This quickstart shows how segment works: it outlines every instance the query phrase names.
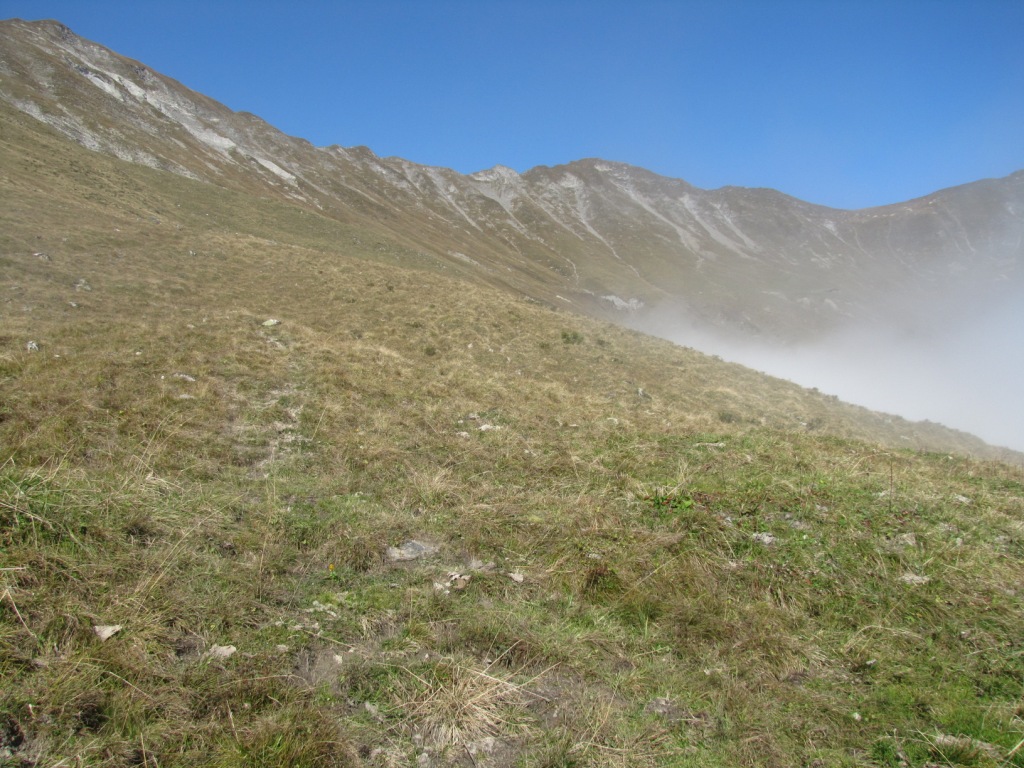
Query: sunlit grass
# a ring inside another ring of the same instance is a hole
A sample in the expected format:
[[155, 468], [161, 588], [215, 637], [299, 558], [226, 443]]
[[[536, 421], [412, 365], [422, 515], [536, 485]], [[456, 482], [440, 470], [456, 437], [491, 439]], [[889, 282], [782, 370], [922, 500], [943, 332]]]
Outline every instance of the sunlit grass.
[[[36, 207], [3, 216], [0, 388], [0, 759], [16, 765], [412, 765], [426, 753], [436, 765], [778, 766], [1023, 765], [1024, 475], [1020, 467], [966, 457], [979, 444], [936, 427], [885, 418], [659, 341], [435, 274], [397, 268], [303, 224], [303, 215], [100, 158], [81, 166], [94, 190], [124, 188], [124, 208], [87, 207], [72, 174], [45, 190], [60, 205], [45, 204], [9, 146], [4, 166]], [[387, 552], [413, 539], [431, 545], [428, 558], [393, 563]], [[143, 211], [160, 211], [161, 225], [139, 223]], [[93, 156], [61, 146], [53, 150], [84, 162]], [[122, 627], [103, 641], [94, 627]]]

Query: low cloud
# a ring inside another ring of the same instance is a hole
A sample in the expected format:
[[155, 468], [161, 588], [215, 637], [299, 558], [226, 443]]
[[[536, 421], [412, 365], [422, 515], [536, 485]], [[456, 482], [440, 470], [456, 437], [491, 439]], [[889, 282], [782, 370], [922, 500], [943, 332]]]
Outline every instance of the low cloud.
[[993, 303], [973, 302], [971, 307], [938, 304], [947, 309], [916, 313], [915, 322], [880, 322], [836, 331], [813, 343], [789, 346], [757, 343], [698, 328], [682, 319], [667, 323], [663, 317], [646, 330], [673, 341], [836, 396], [846, 401], [913, 420], [928, 420], [975, 434], [990, 444], [1024, 450], [1024, 302], [1019, 296]]

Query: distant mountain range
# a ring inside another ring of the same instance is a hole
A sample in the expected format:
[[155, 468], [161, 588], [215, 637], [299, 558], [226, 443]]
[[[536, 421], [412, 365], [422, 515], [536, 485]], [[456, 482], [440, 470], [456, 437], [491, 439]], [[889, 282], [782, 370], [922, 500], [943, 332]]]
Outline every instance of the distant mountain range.
[[906, 320], [907, 307], [925, 307], [927, 318], [970, 305], [975, 295], [1024, 295], [1024, 170], [1001, 179], [979, 181], [895, 205], [852, 211], [816, 206], [770, 189], [727, 187], [709, 191], [623, 163], [589, 159], [517, 173], [501, 166], [467, 175], [394, 157], [382, 159], [365, 147], [316, 147], [303, 139], [287, 136], [255, 115], [236, 112], [145, 66], [80, 37], [58, 22], [0, 22], [0, 99], [91, 149], [226, 188], [283, 200], [380, 236], [380, 248], [407, 265], [425, 264], [521, 294], [543, 303], [640, 325], [649, 314], [668, 312], [718, 332], [787, 342], [813, 338], [843, 325], [880, 317]]

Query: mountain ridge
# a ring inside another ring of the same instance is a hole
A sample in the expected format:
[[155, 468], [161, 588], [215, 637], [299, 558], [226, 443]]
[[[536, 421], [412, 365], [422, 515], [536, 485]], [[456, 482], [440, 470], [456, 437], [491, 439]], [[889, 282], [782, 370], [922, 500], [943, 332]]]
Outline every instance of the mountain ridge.
[[315, 147], [305, 139], [287, 136], [257, 116], [232, 110], [140, 64], [78, 37], [60, 23], [8, 22], [3, 47], [7, 73], [17, 70], [18, 78], [5, 77], [0, 97], [92, 149], [209, 182], [292, 201], [343, 221], [358, 221], [404, 240], [433, 260], [547, 303], [603, 317], [641, 316], [653, 307], [674, 307], [694, 323], [726, 332], [792, 342], [878, 313], [878, 293], [939, 293], [963, 289], [964, 274], [981, 289], [1007, 279], [1019, 289], [1024, 233], [1024, 173], [950, 188], [904, 203], [850, 211], [804, 202], [776, 190], [727, 186], [710, 191], [627, 164], [591, 158], [519, 172], [487, 169], [467, 175], [398, 158], [381, 158], [365, 147]]

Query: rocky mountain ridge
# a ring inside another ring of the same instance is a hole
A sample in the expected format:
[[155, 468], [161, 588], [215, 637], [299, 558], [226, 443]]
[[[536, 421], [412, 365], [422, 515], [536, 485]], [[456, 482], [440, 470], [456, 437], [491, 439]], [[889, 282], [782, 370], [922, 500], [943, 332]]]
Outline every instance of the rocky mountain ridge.
[[0, 99], [91, 149], [216, 185], [285, 200], [314, 212], [377, 233], [412, 264], [431, 265], [557, 306], [641, 324], [648, 313], [669, 311], [695, 324], [765, 339], [797, 341], [910, 304], [947, 309], [958, 305], [948, 297], [976, 292], [1021, 293], [1024, 285], [1024, 171], [947, 190], [900, 204], [849, 212], [817, 206], [772, 190], [729, 187], [708, 191], [622, 163], [591, 159], [519, 173], [500, 166], [468, 175], [396, 158], [381, 158], [365, 147], [316, 147], [305, 140], [287, 136], [252, 114], [235, 112], [165, 76], [80, 37], [58, 22], [0, 22]]

